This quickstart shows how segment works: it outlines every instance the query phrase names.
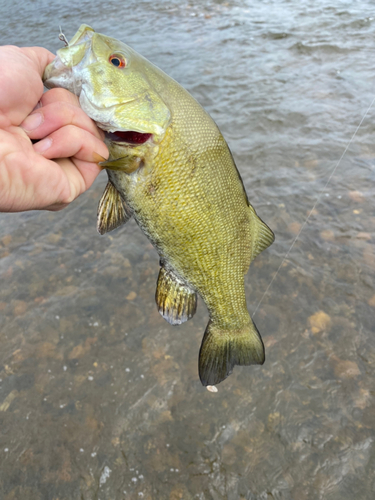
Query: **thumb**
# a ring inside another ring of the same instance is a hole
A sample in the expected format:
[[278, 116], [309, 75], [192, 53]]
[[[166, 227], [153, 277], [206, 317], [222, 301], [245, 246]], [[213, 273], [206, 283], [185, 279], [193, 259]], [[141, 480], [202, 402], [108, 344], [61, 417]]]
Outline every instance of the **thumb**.
[[45, 69], [48, 64], [56, 57], [53, 53], [46, 49], [42, 47], [25, 47], [20, 49], [28, 58], [32, 60], [40, 75], [42, 77]]

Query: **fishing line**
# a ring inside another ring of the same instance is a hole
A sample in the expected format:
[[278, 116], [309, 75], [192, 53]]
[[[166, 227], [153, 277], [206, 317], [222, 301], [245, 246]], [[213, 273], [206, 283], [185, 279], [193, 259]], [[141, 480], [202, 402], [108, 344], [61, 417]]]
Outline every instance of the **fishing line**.
[[[76, 85], [74, 72], [73, 67], [73, 54], [70, 55], [71, 68], [73, 85], [74, 94], [77, 95], [76, 92]], [[59, 27], [60, 31], [59, 36], [60, 41], [61, 41], [64, 43], [65, 47], [69, 47], [69, 43], [65, 35], [62, 31], [62, 29], [60, 25]]]
[[253, 313], [253, 317], [255, 315], [260, 306], [284, 263], [288, 257], [299, 237], [319, 202], [333, 176], [334, 175], [342, 160], [355, 137], [362, 124], [375, 101], [375, 96], [367, 109], [351, 138], [345, 148], [340, 158], [331, 173], [323, 188], [319, 194], [313, 206], [301, 227], [298, 233], [292, 243], [289, 249], [282, 260], [277, 270], [271, 280], [263, 295], [260, 300]]

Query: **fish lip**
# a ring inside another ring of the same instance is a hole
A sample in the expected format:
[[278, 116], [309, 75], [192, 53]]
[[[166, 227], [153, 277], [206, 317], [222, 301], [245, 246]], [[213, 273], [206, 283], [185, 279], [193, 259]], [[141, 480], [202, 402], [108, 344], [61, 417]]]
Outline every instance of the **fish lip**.
[[45, 87], [49, 89], [56, 88], [63, 88], [71, 92], [79, 97], [82, 90], [82, 79], [80, 75], [76, 73], [72, 69], [64, 65], [59, 56], [56, 56], [54, 60], [46, 67], [42, 77], [43, 83]]

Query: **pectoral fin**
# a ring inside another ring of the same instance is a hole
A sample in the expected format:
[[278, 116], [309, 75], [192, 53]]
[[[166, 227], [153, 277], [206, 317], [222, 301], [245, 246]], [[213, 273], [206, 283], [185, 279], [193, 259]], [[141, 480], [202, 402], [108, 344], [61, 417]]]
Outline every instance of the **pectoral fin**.
[[121, 171], [127, 174], [131, 174], [132, 173], [142, 166], [142, 160], [140, 157], [132, 156], [125, 156], [125, 157], [114, 159], [107, 160], [99, 163], [99, 166], [104, 169], [115, 171]]
[[119, 193], [113, 184], [109, 181], [101, 198], [98, 206], [97, 219], [97, 229], [100, 234], [104, 234], [115, 229], [125, 223], [132, 215], [131, 211], [122, 199]]
[[193, 290], [176, 277], [173, 272], [162, 267], [161, 268], [159, 274], [155, 298], [159, 312], [170, 324], [175, 325], [180, 324], [192, 318], [196, 311], [197, 303], [197, 295]]
[[275, 238], [274, 234], [270, 228], [258, 217], [253, 207], [249, 204], [249, 209], [251, 213], [252, 223], [252, 241], [253, 245], [252, 254], [252, 260], [262, 251], [269, 247], [273, 242]]

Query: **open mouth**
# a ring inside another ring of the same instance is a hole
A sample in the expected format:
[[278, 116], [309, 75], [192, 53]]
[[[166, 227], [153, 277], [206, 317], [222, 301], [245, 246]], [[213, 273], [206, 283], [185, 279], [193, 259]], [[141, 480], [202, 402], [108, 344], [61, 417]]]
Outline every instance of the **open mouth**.
[[143, 133], [132, 131], [116, 131], [112, 133], [106, 131], [106, 138], [113, 142], [120, 143], [125, 143], [135, 145], [143, 144], [153, 135], [149, 133]]

